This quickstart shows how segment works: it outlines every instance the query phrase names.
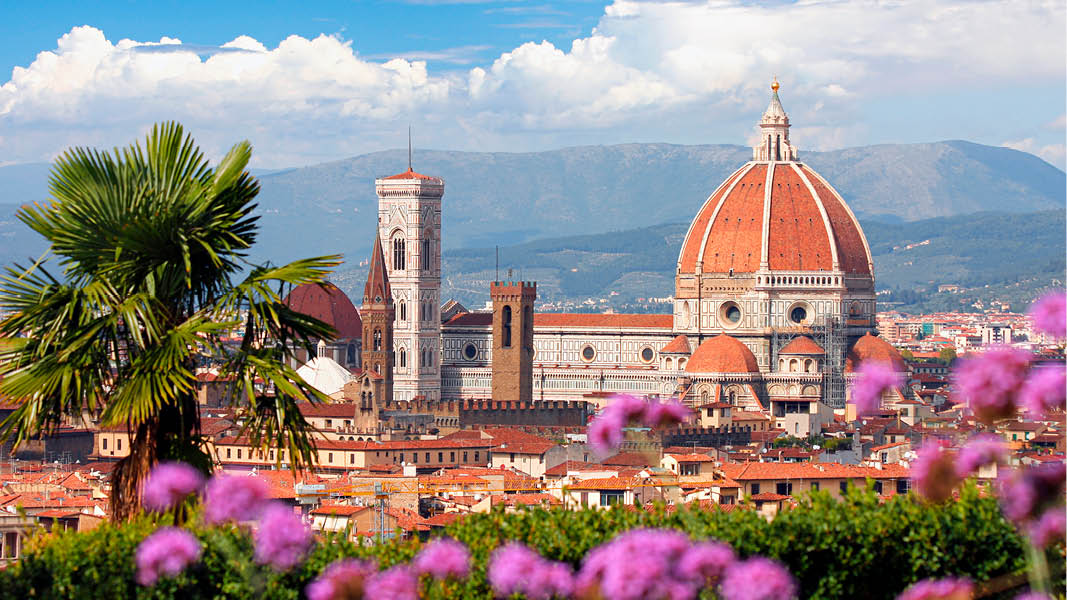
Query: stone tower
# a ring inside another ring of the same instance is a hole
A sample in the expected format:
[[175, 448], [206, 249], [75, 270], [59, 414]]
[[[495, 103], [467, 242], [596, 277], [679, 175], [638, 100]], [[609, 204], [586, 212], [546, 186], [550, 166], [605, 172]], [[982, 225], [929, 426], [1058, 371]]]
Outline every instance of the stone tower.
[[410, 400], [420, 396], [428, 400], [440, 400], [441, 380], [440, 293], [441, 203], [445, 185], [441, 179], [416, 173], [410, 167], [406, 172], [376, 180], [376, 192], [379, 199], [378, 224], [396, 316], [393, 343], [395, 360], [393, 374], [395, 399]]
[[395, 312], [380, 236], [375, 241], [370, 262], [370, 267], [364, 293], [361, 311], [362, 321], [362, 369], [381, 375], [384, 385], [383, 394], [385, 401], [393, 398], [393, 365], [394, 361], [393, 344]]
[[532, 282], [491, 282], [491, 297], [493, 310], [492, 373], [492, 399], [496, 401], [511, 401], [530, 402], [532, 398], [533, 332], [533, 308], [536, 297], [536, 283]]

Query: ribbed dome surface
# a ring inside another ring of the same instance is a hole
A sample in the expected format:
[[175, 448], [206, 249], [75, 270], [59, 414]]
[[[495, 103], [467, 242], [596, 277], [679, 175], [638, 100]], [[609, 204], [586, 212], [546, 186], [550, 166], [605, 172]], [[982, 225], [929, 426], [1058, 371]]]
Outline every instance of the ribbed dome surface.
[[293, 310], [305, 314], [327, 323], [335, 328], [339, 339], [360, 337], [362, 329], [361, 319], [357, 310], [347, 295], [333, 284], [327, 283], [322, 285], [312, 284], [306, 284], [293, 289], [284, 302]]
[[853, 372], [864, 362], [871, 361], [891, 365], [896, 372], [901, 373], [906, 372], [906, 365], [900, 353], [890, 344], [881, 338], [871, 335], [869, 332], [856, 341], [846, 357], [846, 372]]
[[723, 334], [704, 341], [694, 352], [686, 366], [686, 372], [705, 373], [758, 373], [759, 369], [757, 361], [752, 351], [739, 341], [728, 335]]
[[750, 162], [729, 177], [699, 210], [688, 232], [679, 257], [679, 273], [695, 273], [699, 264], [702, 273], [750, 273], [758, 271], [763, 261], [770, 270], [793, 271], [829, 271], [837, 269], [849, 274], [871, 274], [870, 254], [860, 226], [840, 196], [811, 167], [795, 162]]

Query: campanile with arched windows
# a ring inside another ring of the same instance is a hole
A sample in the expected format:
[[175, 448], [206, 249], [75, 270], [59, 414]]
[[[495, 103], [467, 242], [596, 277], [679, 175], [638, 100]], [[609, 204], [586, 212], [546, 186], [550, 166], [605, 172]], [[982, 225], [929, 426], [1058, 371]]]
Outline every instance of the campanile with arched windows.
[[431, 400], [440, 399], [441, 381], [440, 261], [441, 239], [441, 205], [444, 189], [444, 180], [414, 172], [410, 166], [406, 172], [376, 180], [376, 192], [379, 199], [378, 228], [395, 310], [392, 345], [394, 393], [397, 400], [410, 400], [418, 396]]

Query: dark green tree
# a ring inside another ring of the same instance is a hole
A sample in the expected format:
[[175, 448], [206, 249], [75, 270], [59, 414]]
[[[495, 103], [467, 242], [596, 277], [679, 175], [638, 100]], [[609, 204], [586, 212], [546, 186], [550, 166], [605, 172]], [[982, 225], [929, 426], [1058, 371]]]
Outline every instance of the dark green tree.
[[[125, 426], [131, 434], [130, 453], [115, 466], [110, 502], [113, 520], [125, 520], [139, 510], [141, 481], [160, 460], [183, 460], [210, 472], [211, 459], [204, 450], [195, 385], [195, 366], [209, 360], [220, 365], [221, 376], [232, 379], [231, 398], [254, 445], [287, 448], [295, 469], [315, 460], [307, 426], [296, 403], [327, 399], [301, 379], [287, 361], [296, 347], [311, 348], [311, 338], [332, 338], [331, 326], [290, 310], [282, 298], [290, 287], [323, 281], [340, 257], [330, 256], [297, 261], [284, 266], [252, 265], [246, 259], [257, 233], [254, 199], [260, 187], [246, 170], [252, 146], [240, 142], [213, 168], [179, 123], [154, 126], [144, 143], [108, 152], [79, 148], [70, 149], [56, 161], [50, 177], [50, 203], [21, 207], [18, 218], [49, 241], [49, 252], [27, 267], [9, 266], [0, 278], [0, 308], [10, 314], [0, 324], [0, 392], [18, 407], [0, 426], [0, 438], [20, 443], [69, 422], [99, 416], [102, 426]], [[223, 338], [236, 332], [240, 343], [223, 346]], [[48, 271], [49, 254], [58, 262], [58, 271]]]

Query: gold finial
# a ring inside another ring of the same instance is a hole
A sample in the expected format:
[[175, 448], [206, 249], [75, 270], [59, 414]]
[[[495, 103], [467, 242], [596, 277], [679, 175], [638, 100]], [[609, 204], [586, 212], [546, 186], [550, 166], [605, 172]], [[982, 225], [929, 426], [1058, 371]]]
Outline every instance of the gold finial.
[[775, 76], [772, 81], [771, 88], [774, 92], [777, 92], [780, 86], [777, 80], [776, 76]]

